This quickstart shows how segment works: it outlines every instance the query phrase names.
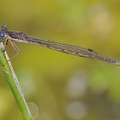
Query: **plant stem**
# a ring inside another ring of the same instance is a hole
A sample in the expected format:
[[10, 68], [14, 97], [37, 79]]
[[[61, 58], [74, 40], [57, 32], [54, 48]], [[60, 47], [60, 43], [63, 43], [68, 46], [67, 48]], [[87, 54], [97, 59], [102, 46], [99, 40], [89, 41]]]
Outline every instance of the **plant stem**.
[[32, 116], [29, 109], [25, 99], [24, 96], [23, 92], [22, 91], [16, 75], [14, 71], [9, 58], [5, 50], [4, 46], [2, 42], [0, 42], [0, 66], [1, 66], [6, 77], [8, 83], [11, 89], [16, 101], [21, 112], [23, 116], [24, 120], [33, 120]]

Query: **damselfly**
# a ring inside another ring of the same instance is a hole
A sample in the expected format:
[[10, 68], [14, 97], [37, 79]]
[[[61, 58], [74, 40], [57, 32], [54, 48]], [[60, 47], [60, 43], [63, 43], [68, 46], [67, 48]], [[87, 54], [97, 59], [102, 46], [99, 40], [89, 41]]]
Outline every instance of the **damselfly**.
[[120, 62], [109, 58], [107, 58], [97, 55], [98, 54], [91, 49], [89, 49], [81, 47], [76, 46], [63, 43], [55, 42], [53, 41], [40, 38], [27, 35], [22, 32], [16, 31], [9, 31], [7, 30], [7, 26], [5, 25], [3, 26], [2, 27], [2, 28], [0, 32], [0, 39], [3, 40], [1, 39], [6, 38], [6, 40], [16, 41], [18, 42], [22, 42], [30, 44], [34, 44], [42, 46], [58, 51], [65, 53], [72, 54], [77, 56], [89, 58], [94, 59], [96, 59], [108, 62], [113, 64], [120, 65]]

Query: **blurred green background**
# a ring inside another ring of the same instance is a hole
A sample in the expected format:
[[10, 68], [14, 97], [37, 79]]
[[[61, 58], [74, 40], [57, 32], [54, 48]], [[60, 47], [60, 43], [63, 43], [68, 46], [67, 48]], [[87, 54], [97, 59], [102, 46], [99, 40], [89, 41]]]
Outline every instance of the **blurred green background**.
[[[115, 65], [110, 64], [97, 60], [93, 60], [79, 57], [58, 52], [42, 47], [33, 45], [29, 45], [22, 43], [16, 43], [20, 50], [19, 54], [15, 58], [11, 59], [14, 69], [18, 77], [25, 96], [27, 102], [30, 103], [30, 108], [37, 120], [119, 120], [120, 118], [120, 67]], [[99, 55], [111, 58], [120, 60], [119, 54], [120, 48], [120, 0], [48, 0], [2, 0], [0, 2], [0, 25], [6, 24], [9, 30], [13, 30], [22, 31], [29, 35], [35, 36], [60, 42], [77, 45], [95, 50]], [[0, 120], [23, 120], [22, 116], [15, 101], [2, 70], [0, 68]], [[6, 49], [8, 53], [11, 58], [16, 54], [9, 43]], [[39, 112], [35, 109], [39, 108]], [[34, 104], [38, 106], [36, 108]]]

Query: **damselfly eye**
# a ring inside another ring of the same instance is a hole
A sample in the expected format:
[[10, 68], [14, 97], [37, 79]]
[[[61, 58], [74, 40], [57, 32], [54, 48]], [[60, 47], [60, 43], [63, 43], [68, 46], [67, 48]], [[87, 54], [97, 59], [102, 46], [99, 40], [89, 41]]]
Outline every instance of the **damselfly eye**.
[[3, 38], [5, 36], [3, 32], [0, 32], [0, 38]]
[[3, 25], [2, 28], [3, 31], [7, 30], [7, 26], [5, 25]]

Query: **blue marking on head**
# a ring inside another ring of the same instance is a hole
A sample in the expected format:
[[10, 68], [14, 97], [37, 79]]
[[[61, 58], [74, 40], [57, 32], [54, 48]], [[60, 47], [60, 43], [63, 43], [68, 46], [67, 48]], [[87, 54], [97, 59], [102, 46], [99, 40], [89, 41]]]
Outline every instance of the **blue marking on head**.
[[7, 30], [7, 26], [5, 25], [3, 25], [2, 28], [3, 31]]
[[0, 38], [1, 38], [5, 37], [4, 32], [1, 31], [0, 34]]

